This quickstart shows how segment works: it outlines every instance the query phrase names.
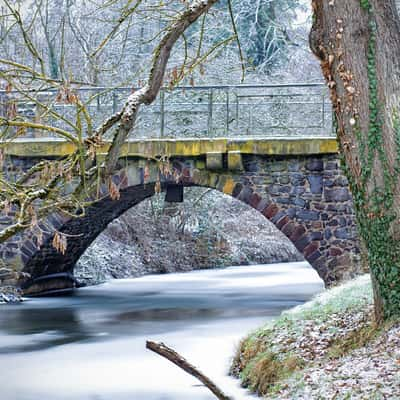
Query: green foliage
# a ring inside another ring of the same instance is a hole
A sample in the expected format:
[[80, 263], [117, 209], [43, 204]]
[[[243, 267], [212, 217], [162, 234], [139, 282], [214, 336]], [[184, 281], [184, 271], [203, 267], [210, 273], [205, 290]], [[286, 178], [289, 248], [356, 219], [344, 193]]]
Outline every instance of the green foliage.
[[361, 7], [365, 10], [369, 11], [371, 7], [369, 0], [360, 0]]

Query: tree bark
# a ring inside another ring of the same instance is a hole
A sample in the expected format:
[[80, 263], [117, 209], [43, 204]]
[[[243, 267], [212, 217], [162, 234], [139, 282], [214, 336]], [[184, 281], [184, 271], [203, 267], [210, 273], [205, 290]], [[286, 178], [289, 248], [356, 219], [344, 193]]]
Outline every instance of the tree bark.
[[375, 313], [378, 321], [400, 315], [400, 184], [399, 180], [400, 168], [400, 25], [395, 0], [312, 0], [314, 20], [310, 36], [310, 46], [315, 55], [320, 59], [322, 71], [329, 87], [336, 118], [338, 139], [343, 160], [343, 165], [348, 177], [354, 200], [360, 236], [365, 245], [375, 294]]

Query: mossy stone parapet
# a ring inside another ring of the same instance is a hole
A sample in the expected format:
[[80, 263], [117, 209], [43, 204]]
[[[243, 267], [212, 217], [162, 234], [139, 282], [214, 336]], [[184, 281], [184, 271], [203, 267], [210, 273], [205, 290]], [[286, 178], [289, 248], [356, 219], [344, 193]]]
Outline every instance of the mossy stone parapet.
[[[142, 139], [130, 140], [124, 144], [121, 154], [125, 157], [133, 157], [138, 156], [146, 158], [151, 158], [161, 155], [195, 157], [205, 155], [209, 153], [222, 153], [235, 152], [246, 154], [272, 155], [277, 156], [323, 154], [336, 154], [338, 150], [336, 138], [288, 138], [280, 137], [278, 138], [258, 138], [247, 139], [243, 138], [237, 139], [228, 138], [204, 139]], [[7, 145], [5, 149], [6, 154], [19, 157], [60, 157], [71, 153], [75, 149], [73, 144], [65, 141], [51, 138], [40, 138], [36, 139], [18, 139]], [[98, 149], [99, 154], [106, 153], [110, 143], [106, 144]]]

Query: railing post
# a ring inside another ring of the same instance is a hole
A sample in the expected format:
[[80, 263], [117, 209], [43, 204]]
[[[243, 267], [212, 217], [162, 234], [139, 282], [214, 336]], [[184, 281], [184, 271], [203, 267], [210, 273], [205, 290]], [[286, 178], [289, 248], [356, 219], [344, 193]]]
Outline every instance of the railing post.
[[230, 102], [229, 95], [230, 93], [228, 88], [226, 91], [226, 132], [227, 136], [229, 134], [229, 130], [230, 114], [229, 110], [230, 106]]
[[239, 127], [239, 98], [237, 92], [236, 95], [236, 117], [235, 115], [236, 121], [236, 129], [240, 128]]
[[213, 89], [210, 89], [208, 95], [208, 135], [211, 136], [212, 130], [213, 109]]
[[114, 115], [117, 111], [117, 95], [115, 89], [113, 90], [112, 101], [112, 112]]
[[164, 137], [165, 125], [165, 92], [163, 88], [160, 91], [160, 137]]
[[332, 117], [331, 128], [333, 136], [336, 136], [337, 134], [336, 117], [335, 111], [333, 109], [332, 112]]

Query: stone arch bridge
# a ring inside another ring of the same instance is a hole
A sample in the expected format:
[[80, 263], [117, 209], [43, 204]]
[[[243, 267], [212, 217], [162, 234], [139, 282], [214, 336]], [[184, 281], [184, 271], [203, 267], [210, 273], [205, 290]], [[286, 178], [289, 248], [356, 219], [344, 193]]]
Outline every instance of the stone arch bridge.
[[[149, 160], [160, 155], [169, 155], [172, 175], [161, 177], [163, 191], [167, 190], [167, 197], [177, 199], [182, 195], [181, 187], [197, 185], [216, 189], [248, 204], [260, 212], [260, 216], [268, 219], [291, 240], [303, 256], [316, 270], [327, 285], [355, 275], [360, 269], [359, 248], [352, 202], [347, 180], [341, 172], [336, 140], [332, 138], [279, 138], [275, 139], [198, 139], [129, 141], [124, 148], [118, 171], [113, 178], [120, 190], [120, 200], [112, 200], [108, 195], [90, 207], [83, 218], [69, 218], [59, 214], [48, 217], [46, 223], [71, 236], [68, 240], [68, 250], [64, 256], [52, 247], [52, 236], [44, 237], [43, 243], [39, 246], [37, 237], [31, 232], [25, 232], [0, 245], [0, 257], [6, 265], [16, 271], [13, 277], [3, 278], [3, 284], [12, 283], [22, 286], [26, 294], [38, 293], [48, 290], [69, 288], [74, 285], [73, 274], [74, 265], [87, 248], [109, 223], [130, 208], [154, 194], [159, 168], [156, 162]], [[59, 157], [73, 150], [68, 143], [49, 139], [23, 139], [12, 143], [7, 148], [6, 174], [17, 175], [41, 158]], [[10, 216], [0, 213], [0, 228], [11, 222]]]

